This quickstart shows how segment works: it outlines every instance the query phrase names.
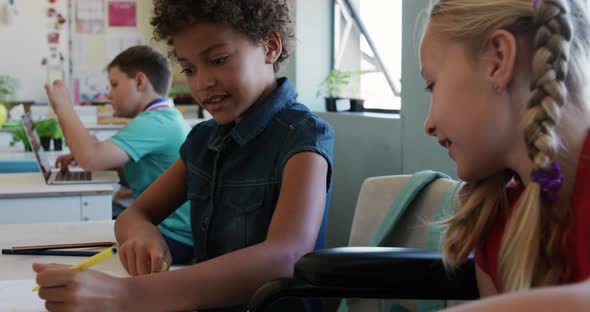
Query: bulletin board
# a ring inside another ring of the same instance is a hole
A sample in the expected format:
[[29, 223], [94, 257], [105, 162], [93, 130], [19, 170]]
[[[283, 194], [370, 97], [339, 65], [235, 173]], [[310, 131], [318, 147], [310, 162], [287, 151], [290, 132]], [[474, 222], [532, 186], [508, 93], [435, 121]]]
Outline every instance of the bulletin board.
[[70, 80], [70, 66], [69, 43], [70, 37], [69, 0], [0, 0], [0, 38], [2, 38], [0, 46], [0, 75], [8, 75], [18, 80], [18, 87], [15, 100], [22, 101], [47, 102], [46, 94], [43, 87], [46, 82], [56, 79]]

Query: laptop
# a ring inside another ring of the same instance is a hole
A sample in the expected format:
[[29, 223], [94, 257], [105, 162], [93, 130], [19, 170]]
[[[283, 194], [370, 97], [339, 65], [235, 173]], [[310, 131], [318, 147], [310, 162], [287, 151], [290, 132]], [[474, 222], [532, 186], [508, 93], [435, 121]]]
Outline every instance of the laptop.
[[52, 171], [48, 158], [40, 144], [40, 140], [35, 128], [30, 114], [24, 114], [22, 118], [24, 129], [32, 150], [35, 155], [37, 162], [47, 184], [52, 185], [77, 184], [110, 184], [119, 182], [118, 172], [113, 170], [88, 172], [89, 171], [74, 171], [62, 172], [58, 169]]

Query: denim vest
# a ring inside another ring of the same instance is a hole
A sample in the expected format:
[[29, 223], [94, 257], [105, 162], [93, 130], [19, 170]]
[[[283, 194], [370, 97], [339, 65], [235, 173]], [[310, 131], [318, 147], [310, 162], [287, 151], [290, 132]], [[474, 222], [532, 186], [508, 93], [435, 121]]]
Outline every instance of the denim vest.
[[315, 248], [322, 248], [325, 234], [327, 211], [330, 196], [333, 156], [333, 129], [328, 123], [309, 111], [308, 107], [296, 102], [297, 93], [288, 79], [282, 77], [278, 82], [278, 87], [272, 94], [248, 112], [238, 124], [220, 125], [211, 120], [196, 125], [189, 134], [180, 151], [181, 155], [186, 167], [186, 180], [187, 196], [191, 206], [191, 220], [196, 260], [200, 262], [244, 248], [264, 241], [278, 200], [285, 163], [296, 153], [308, 151], [316, 153], [325, 158], [328, 163], [328, 171], [326, 184], [328, 192], [320, 233]]

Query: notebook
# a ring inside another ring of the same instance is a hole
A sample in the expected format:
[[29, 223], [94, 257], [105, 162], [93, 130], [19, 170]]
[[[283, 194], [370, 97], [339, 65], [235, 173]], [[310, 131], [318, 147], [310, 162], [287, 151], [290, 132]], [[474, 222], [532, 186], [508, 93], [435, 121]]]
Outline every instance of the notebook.
[[22, 118], [24, 129], [32, 150], [35, 155], [36, 160], [47, 184], [55, 185], [72, 184], [102, 184], [119, 183], [119, 178], [117, 172], [113, 170], [88, 172], [89, 171], [74, 171], [62, 172], [58, 169], [52, 171], [48, 158], [44, 151], [41, 147], [39, 137], [36, 131], [32, 120], [30, 114], [24, 114]]

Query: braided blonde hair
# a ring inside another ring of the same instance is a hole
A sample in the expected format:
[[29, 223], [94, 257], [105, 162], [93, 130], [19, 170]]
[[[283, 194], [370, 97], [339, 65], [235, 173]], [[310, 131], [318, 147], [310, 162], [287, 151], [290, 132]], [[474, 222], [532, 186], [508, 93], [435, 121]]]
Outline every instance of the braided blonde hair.
[[[588, 77], [584, 69], [588, 70], [590, 61], [588, 0], [543, 0], [536, 9], [533, 5], [533, 0], [440, 0], [433, 4], [430, 11], [429, 25], [438, 32], [458, 40], [462, 40], [476, 52], [483, 47], [491, 34], [498, 29], [504, 29], [513, 33], [519, 40], [529, 44], [533, 56], [531, 92], [524, 121], [524, 136], [529, 156], [536, 170], [548, 170], [560, 151], [560, 138], [556, 129], [561, 117], [561, 106], [573, 103], [583, 103]], [[558, 207], [542, 200], [540, 184], [531, 182], [526, 187], [518, 202], [511, 212], [502, 240], [499, 258], [499, 281], [503, 291], [513, 291], [537, 286], [563, 283], [571, 279], [571, 271], [561, 253], [566, 234], [569, 207]], [[454, 266], [464, 261], [473, 249], [483, 246], [493, 221], [499, 212], [506, 212], [508, 204], [505, 186], [513, 174], [509, 172], [501, 172], [481, 181], [465, 183], [458, 193], [460, 204], [455, 214], [445, 222], [450, 225], [444, 237], [443, 252], [448, 263]]]

